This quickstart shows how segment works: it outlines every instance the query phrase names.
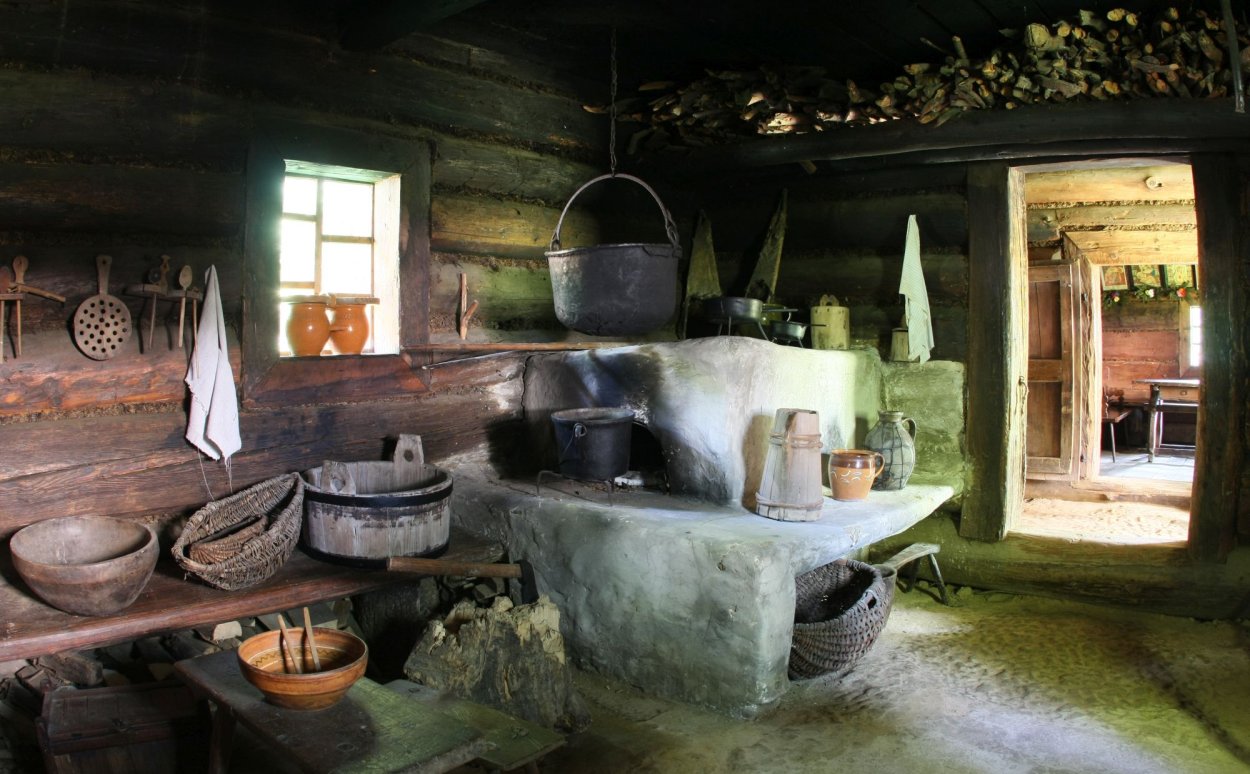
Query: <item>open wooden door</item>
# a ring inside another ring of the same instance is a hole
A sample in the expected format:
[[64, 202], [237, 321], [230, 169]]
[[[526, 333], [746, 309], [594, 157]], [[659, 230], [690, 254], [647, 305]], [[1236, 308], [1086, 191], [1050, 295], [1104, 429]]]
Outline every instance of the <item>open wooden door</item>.
[[1076, 284], [1074, 280], [1075, 265], [1065, 263], [1029, 267], [1028, 388], [1026, 414], [1026, 475], [1030, 478], [1074, 480], [1077, 476], [1077, 409], [1074, 401], [1077, 322]]

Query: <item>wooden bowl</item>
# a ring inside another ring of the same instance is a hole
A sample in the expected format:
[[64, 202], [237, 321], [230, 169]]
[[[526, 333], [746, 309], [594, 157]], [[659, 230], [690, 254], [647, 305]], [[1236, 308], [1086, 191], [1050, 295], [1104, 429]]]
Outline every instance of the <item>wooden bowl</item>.
[[283, 657], [280, 631], [270, 631], [249, 638], [236, 650], [240, 669], [245, 678], [263, 693], [269, 703], [288, 709], [309, 710], [323, 709], [337, 703], [354, 683], [363, 675], [367, 664], [368, 648], [364, 641], [349, 632], [324, 628], [314, 628], [314, 638], [322, 669], [315, 672], [310, 650], [304, 647], [303, 628], [288, 627], [291, 648], [301, 661], [302, 674], [285, 672], [291, 662]]
[[118, 612], [133, 603], [145, 586], [153, 571], [159, 552], [157, 537], [151, 528], [139, 522], [102, 517], [63, 517], [39, 522], [23, 528], [11, 538], [10, 547], [15, 567], [26, 584], [45, 602], [64, 611], [81, 615], [102, 616]]

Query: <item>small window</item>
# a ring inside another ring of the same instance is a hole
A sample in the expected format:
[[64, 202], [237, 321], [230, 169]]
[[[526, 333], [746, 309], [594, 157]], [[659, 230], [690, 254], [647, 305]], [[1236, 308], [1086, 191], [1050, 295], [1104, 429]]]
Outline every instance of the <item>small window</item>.
[[[366, 306], [370, 332], [362, 354], [395, 354], [399, 352], [398, 246], [399, 224], [399, 174], [347, 168], [287, 160], [283, 182], [279, 256], [279, 303], [278, 352], [284, 357], [293, 355], [285, 333], [293, 298], [304, 296], [345, 296], [377, 298], [377, 302]], [[329, 342], [322, 354], [333, 354]]]
[[1185, 332], [1187, 341], [1185, 350], [1187, 357], [1186, 367], [1191, 368], [1197, 368], [1201, 365], [1203, 340], [1202, 331], [1202, 306], [1188, 305]]

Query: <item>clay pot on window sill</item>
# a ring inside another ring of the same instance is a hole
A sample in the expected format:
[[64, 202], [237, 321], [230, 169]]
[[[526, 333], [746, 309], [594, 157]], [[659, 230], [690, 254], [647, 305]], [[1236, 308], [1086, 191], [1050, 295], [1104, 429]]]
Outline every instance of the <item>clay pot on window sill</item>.
[[329, 325], [329, 339], [336, 353], [344, 355], [360, 355], [368, 339], [370, 331], [369, 322], [365, 309], [366, 305], [378, 303], [377, 297], [353, 296], [333, 296], [331, 306], [333, 317]]
[[294, 355], [300, 357], [320, 356], [330, 335], [330, 324], [327, 314], [328, 297], [322, 296], [298, 296], [290, 299], [291, 307], [291, 314], [286, 327], [288, 343]]

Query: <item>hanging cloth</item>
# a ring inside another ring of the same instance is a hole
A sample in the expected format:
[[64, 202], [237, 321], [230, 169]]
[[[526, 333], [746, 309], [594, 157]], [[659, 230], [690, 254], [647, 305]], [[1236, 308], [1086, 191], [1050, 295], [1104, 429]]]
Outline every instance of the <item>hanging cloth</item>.
[[710, 221], [701, 209], [693, 241], [687, 280], [679, 338], [686, 338], [686, 325], [692, 310], [692, 304], [707, 298], [715, 298], [723, 295], [720, 283], [712, 237]]
[[185, 380], [191, 392], [190, 407], [186, 439], [211, 459], [223, 459], [228, 462], [231, 455], [241, 448], [238, 408], [234, 379], [230, 363], [218, 280], [215, 267], [209, 267], [206, 276], [206, 290], [192, 358]]
[[908, 332], [909, 360], [919, 359], [922, 363], [929, 360], [934, 341], [927, 290], [921, 266], [919, 232], [915, 214], [909, 215], [899, 293], [905, 296], [906, 302], [904, 324]]
[[746, 296], [770, 303], [774, 300], [779, 273], [779, 267], [786, 228], [787, 214], [787, 190], [783, 189], [778, 206], [771, 220], [759, 258], [747, 286]]

